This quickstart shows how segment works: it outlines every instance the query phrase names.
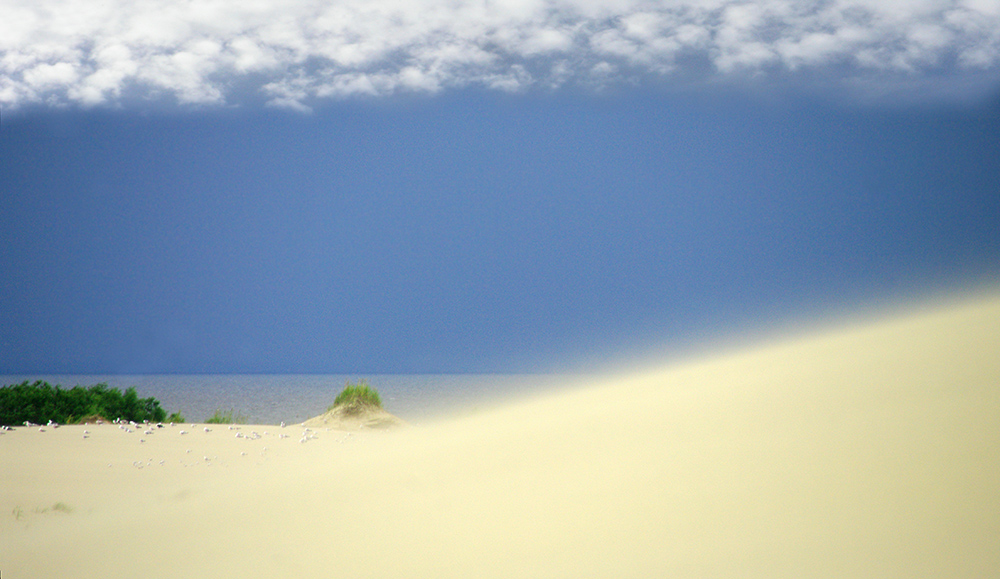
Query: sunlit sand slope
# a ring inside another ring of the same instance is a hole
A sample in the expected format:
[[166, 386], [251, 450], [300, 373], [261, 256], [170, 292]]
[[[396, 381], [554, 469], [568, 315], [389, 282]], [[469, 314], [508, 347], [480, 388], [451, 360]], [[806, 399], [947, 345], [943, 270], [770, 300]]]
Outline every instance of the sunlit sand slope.
[[[387, 432], [314, 431], [309, 439], [299, 425], [249, 441], [220, 426], [207, 433], [197, 426], [184, 436], [164, 427], [141, 442], [111, 425], [84, 440], [78, 426], [45, 432], [23, 429], [0, 436], [0, 569], [5, 579], [66, 576], [174, 578], [182, 576], [391, 578], [500, 577], [841, 578], [987, 578], [1000, 570], [1000, 299], [993, 297], [823, 334], [591, 384], [427, 426]], [[59, 502], [73, 511], [51, 510]], [[242, 431], [275, 429], [244, 426]]]

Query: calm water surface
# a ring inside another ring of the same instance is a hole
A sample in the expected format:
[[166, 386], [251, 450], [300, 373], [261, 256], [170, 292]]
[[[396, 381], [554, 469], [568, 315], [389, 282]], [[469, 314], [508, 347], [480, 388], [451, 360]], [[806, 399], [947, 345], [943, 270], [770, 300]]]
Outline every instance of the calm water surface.
[[515, 399], [520, 396], [561, 387], [572, 381], [572, 377], [564, 375], [500, 375], [496, 374], [390, 375], [220, 375], [0, 375], [0, 385], [16, 384], [25, 381], [43, 380], [67, 389], [77, 385], [88, 386], [102, 382], [121, 390], [134, 386], [140, 398], [154, 397], [168, 413], [180, 411], [188, 422], [202, 422], [217, 410], [228, 411], [244, 416], [249, 423], [271, 424], [300, 422], [324, 412], [347, 382], [364, 379], [380, 392], [386, 410], [412, 423], [428, 421], [444, 413], [478, 408]]

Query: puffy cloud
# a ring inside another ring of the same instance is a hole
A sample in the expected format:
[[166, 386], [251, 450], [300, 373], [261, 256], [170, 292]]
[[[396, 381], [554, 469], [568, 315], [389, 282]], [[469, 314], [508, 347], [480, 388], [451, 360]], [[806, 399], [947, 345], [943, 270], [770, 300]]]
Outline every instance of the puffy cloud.
[[922, 78], [960, 77], [974, 73], [1000, 74], [1000, 0], [340, 0], [197, 0], [0, 0], [0, 104], [9, 108], [38, 103], [61, 106], [128, 105], [125, 99], [164, 99], [193, 104], [257, 102], [303, 110], [320, 99], [386, 95], [403, 92], [430, 93], [473, 85], [511, 92], [573, 84], [601, 86], [650, 78], [676, 82], [699, 80], [720, 82], [777, 76], [828, 85], [867, 86], [896, 82], [909, 87]]
[[25, 71], [22, 76], [23, 80], [28, 86], [39, 89], [69, 85], [75, 83], [78, 77], [77, 68], [74, 64], [63, 62], [58, 62], [53, 64], [43, 63], [37, 65]]

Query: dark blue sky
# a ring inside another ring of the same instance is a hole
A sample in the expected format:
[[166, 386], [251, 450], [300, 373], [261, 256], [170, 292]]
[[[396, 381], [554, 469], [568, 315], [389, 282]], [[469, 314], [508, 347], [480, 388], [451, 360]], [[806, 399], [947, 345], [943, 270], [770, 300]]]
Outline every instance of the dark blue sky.
[[325, 103], [310, 114], [256, 108], [187, 110], [29, 109], [4, 117], [0, 134], [0, 373], [327, 372], [467, 372], [565, 369], [582, 360], [607, 360], [635, 350], [682, 343], [708, 332], [765, 324], [795, 315], [977, 281], [1000, 274], [1000, 105], [934, 103], [912, 106], [841, 104], [801, 97], [764, 100], [744, 94], [705, 89], [676, 94], [652, 88], [598, 95], [577, 91], [508, 96], [469, 89], [437, 95]]

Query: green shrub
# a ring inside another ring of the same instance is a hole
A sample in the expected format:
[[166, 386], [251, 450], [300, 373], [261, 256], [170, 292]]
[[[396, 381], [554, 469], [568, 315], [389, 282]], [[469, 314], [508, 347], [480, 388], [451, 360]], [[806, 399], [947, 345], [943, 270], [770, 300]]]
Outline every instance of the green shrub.
[[217, 409], [213, 415], [205, 420], [205, 423], [214, 424], [246, 424], [246, 417], [241, 414], [234, 414], [234, 410], [231, 409], [223, 412], [223, 411]]
[[62, 424], [78, 423], [90, 417], [103, 417], [110, 420], [120, 418], [124, 420], [162, 422], [167, 415], [154, 397], [139, 399], [134, 387], [130, 387], [123, 393], [102, 383], [86, 388], [78, 385], [68, 390], [62, 389], [59, 385], [53, 386], [44, 381], [26, 382], [0, 387], [0, 425], [19, 425], [27, 421], [42, 424], [52, 421]]
[[356, 413], [366, 408], [382, 408], [382, 401], [377, 391], [369, 386], [365, 380], [359, 380], [358, 384], [347, 383], [342, 391], [335, 399], [334, 403], [328, 409], [328, 411], [332, 410], [337, 407], [344, 407], [348, 413]]
[[185, 423], [185, 419], [182, 414], [178, 411], [172, 413], [167, 417], [166, 422], [179, 423]]

